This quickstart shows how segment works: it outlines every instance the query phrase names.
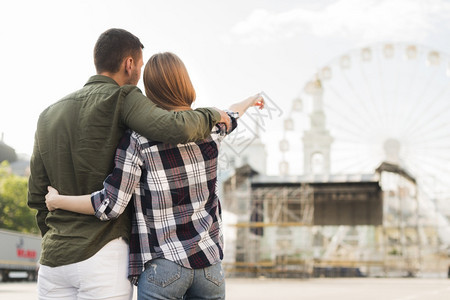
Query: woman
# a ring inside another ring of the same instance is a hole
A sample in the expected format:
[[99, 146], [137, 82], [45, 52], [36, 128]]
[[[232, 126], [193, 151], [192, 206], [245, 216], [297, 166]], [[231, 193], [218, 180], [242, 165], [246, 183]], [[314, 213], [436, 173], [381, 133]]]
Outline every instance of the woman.
[[[116, 153], [114, 171], [104, 180], [104, 189], [85, 196], [63, 196], [50, 186], [46, 199], [48, 210], [62, 209], [87, 214], [93, 214], [102, 220], [114, 219], [124, 212], [132, 196], [132, 230], [130, 242], [129, 269], [130, 280], [138, 286], [138, 299], [188, 299], [192, 298], [213, 299], [224, 299], [225, 291], [224, 276], [221, 265], [223, 254], [223, 240], [220, 202], [216, 190], [218, 149], [222, 140], [228, 132], [224, 124], [217, 124], [208, 138], [200, 142], [184, 144], [172, 145], [149, 140], [132, 131], [127, 131], [119, 143]], [[146, 95], [159, 106], [168, 110], [190, 110], [196, 95], [187, 71], [183, 63], [175, 54], [165, 52], [152, 56], [147, 63], [143, 75]], [[252, 106], [264, 107], [264, 100], [259, 96], [253, 96], [231, 106], [229, 114], [232, 120], [232, 131], [237, 125], [236, 119]]]

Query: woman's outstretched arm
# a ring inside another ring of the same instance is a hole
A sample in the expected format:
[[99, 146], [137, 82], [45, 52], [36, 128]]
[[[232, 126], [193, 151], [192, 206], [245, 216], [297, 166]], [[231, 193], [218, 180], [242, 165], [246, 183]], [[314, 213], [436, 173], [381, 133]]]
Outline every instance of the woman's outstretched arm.
[[263, 97], [259, 94], [252, 96], [242, 101], [232, 104], [228, 109], [234, 112], [238, 112], [240, 117], [244, 114], [249, 107], [257, 106], [261, 109], [263, 109], [265, 104], [264, 101]]

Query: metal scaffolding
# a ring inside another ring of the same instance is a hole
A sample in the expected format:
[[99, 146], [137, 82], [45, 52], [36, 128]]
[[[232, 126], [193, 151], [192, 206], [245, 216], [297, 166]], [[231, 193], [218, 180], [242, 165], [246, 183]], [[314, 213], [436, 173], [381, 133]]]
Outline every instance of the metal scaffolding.
[[247, 166], [236, 170], [235, 174], [222, 183], [224, 209], [236, 216], [235, 222], [229, 226], [235, 229], [236, 239], [233, 245], [234, 257], [223, 263], [229, 276], [303, 277], [320, 276], [417, 276], [425, 272], [440, 274], [447, 271], [446, 266], [449, 262], [448, 254], [442, 251], [442, 244], [435, 227], [426, 224], [420, 212], [419, 197], [414, 179], [402, 170], [390, 164], [382, 164], [372, 176], [347, 176], [346, 178], [329, 176], [326, 180], [307, 180], [303, 177], [289, 178], [258, 176]]

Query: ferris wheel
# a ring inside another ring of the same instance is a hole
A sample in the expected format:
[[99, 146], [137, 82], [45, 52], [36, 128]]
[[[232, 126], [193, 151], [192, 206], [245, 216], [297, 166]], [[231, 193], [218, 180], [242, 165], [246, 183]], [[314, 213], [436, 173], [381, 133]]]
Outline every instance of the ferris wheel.
[[422, 187], [446, 197], [450, 197], [450, 56], [422, 45], [388, 43], [372, 45], [350, 51], [333, 59], [315, 74], [292, 103], [292, 108], [288, 116], [284, 121], [284, 131], [280, 146], [283, 157], [280, 163], [280, 173], [289, 174], [293, 168], [302, 169], [302, 165], [294, 166], [299, 160], [288, 157], [294, 152], [302, 152], [301, 145], [291, 145], [291, 141], [299, 141], [299, 135], [311, 126], [309, 118], [314, 105], [312, 95], [318, 86], [322, 92], [322, 106], [325, 117], [325, 125], [332, 139], [330, 154], [330, 174], [372, 173], [384, 160], [393, 161], [408, 171]]

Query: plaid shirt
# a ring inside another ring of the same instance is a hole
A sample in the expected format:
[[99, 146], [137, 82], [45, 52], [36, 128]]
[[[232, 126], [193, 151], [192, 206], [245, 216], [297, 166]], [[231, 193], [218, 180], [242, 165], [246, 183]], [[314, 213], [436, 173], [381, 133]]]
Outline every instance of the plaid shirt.
[[[223, 258], [223, 245], [221, 208], [216, 189], [218, 152], [220, 143], [227, 133], [225, 125], [219, 123], [213, 129], [209, 138], [199, 142], [174, 145], [151, 141], [135, 132], [127, 131], [117, 147], [114, 171], [104, 180], [104, 190], [92, 193], [91, 200], [96, 216], [102, 220], [117, 218], [124, 211], [133, 195], [132, 210], [132, 231], [130, 240], [129, 271], [129, 278], [135, 285], [147, 262], [156, 258], [165, 258], [188, 268], [196, 269], [206, 267], [216, 263]], [[232, 131], [237, 125], [238, 113], [229, 113], [232, 120]]]

